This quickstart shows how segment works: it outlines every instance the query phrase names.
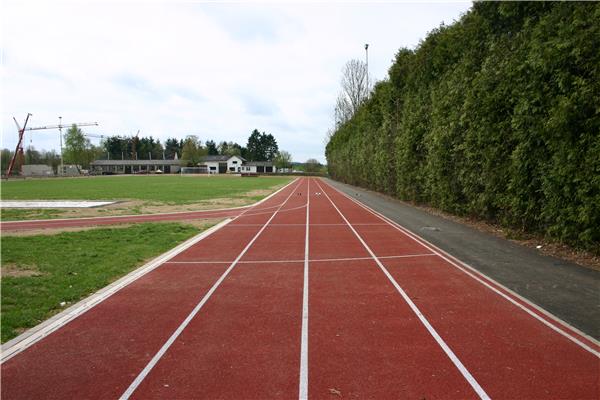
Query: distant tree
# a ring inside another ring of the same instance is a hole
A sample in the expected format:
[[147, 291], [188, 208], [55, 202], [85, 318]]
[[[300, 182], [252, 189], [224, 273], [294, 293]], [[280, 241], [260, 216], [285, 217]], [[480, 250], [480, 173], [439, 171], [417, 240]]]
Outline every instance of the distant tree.
[[219, 150], [218, 150], [216, 145], [214, 141], [212, 140], [208, 140], [210, 141], [206, 141], [206, 148], [209, 156], [210, 155], [217, 155], [219, 154]]
[[243, 157], [243, 151], [245, 150], [242, 146], [237, 143], [233, 142], [229, 142], [229, 147], [228, 152], [229, 150], [229, 155]]
[[290, 168], [291, 166], [292, 161], [292, 157], [290, 153], [286, 151], [279, 151], [273, 160], [274, 164], [278, 169], [285, 168]]
[[88, 168], [90, 163], [94, 158], [97, 152], [93, 148], [89, 140], [84, 135], [82, 131], [74, 123], [65, 135], [65, 141], [64, 139], [65, 146], [63, 154], [64, 162], [67, 164], [74, 164], [82, 166], [84, 168]]
[[180, 159], [182, 156], [182, 152], [183, 142], [182, 140], [178, 140], [175, 138], [170, 138], [165, 141], [165, 157], [168, 159], [174, 159], [175, 155], [176, 153]]
[[181, 158], [187, 162], [187, 166], [197, 166], [201, 160], [207, 153], [206, 148], [203, 148], [200, 141], [197, 136], [193, 135], [189, 135], [185, 140], [183, 144], [182, 153]]
[[313, 173], [315, 172], [319, 172], [322, 166], [321, 165], [319, 161], [313, 158], [306, 160], [304, 167], [305, 172]]
[[262, 140], [261, 142], [262, 134], [256, 129], [254, 129], [248, 139], [247, 146], [246, 145], [247, 151], [247, 158], [251, 161], [264, 161], [264, 152], [262, 148]]
[[265, 134], [264, 131], [262, 136], [261, 141], [263, 152], [264, 159], [268, 161], [272, 161], [278, 152], [278, 145], [273, 135], [271, 134]]
[[222, 141], [218, 146], [219, 154], [223, 155], [236, 156], [242, 156], [242, 152], [243, 148], [238, 144], [232, 141], [228, 142]]
[[41, 164], [42, 162], [42, 154], [38, 151], [32, 146], [29, 146], [25, 152], [25, 164]]
[[112, 159], [118, 159], [125, 158], [127, 153], [128, 141], [118, 136], [112, 136], [107, 138], [102, 141], [101, 145], [103, 149], [103, 153], [108, 155]]
[[245, 157], [252, 161], [272, 161], [278, 151], [278, 146], [276, 141], [272, 134], [261, 133], [256, 129], [254, 129], [249, 138], [246, 148], [246, 155]]
[[344, 66], [341, 83], [341, 91], [336, 101], [335, 110], [335, 120], [336, 128], [351, 119], [368, 97], [368, 72], [366, 64], [360, 60], [352, 59]]
[[2, 173], [5, 173], [7, 169], [11, 159], [13, 155], [13, 151], [5, 148], [3, 149], [2, 149], [0, 154], [1, 170]]

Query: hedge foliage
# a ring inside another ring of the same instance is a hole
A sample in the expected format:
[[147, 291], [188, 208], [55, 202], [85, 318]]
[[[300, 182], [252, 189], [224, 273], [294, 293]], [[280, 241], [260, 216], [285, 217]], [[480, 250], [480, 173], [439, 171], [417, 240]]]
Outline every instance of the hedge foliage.
[[563, 242], [600, 253], [600, 3], [542, 2], [478, 2], [456, 23], [433, 30], [415, 50], [400, 49], [386, 79], [376, 84], [369, 99], [350, 120], [335, 131], [326, 148], [329, 172], [332, 178], [396, 196], [401, 199], [428, 204], [458, 215], [469, 215], [525, 231], [541, 233]]

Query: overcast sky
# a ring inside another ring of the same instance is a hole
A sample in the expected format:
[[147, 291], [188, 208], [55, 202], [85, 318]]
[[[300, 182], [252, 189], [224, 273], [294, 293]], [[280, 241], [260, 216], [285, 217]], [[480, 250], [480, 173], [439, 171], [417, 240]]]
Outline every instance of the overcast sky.
[[[130, 135], [140, 130], [140, 136], [154, 136], [163, 142], [168, 137], [182, 138], [192, 133], [202, 140], [235, 141], [243, 145], [254, 128], [274, 134], [281, 149], [291, 152], [295, 161], [303, 161], [312, 157], [324, 161], [324, 135], [332, 125], [333, 108], [344, 64], [352, 58], [365, 59], [364, 43], [369, 43], [369, 70], [375, 80], [385, 79], [395, 54], [400, 47], [414, 48], [428, 32], [442, 23], [450, 24], [470, 8], [471, 2], [401, 3], [288, 3], [274, 2], [236, 3], [179, 1], [51, 1], [3, 0], [2, 5], [2, 89], [2, 147], [14, 148], [18, 136], [12, 117], [22, 122], [27, 112], [31, 112], [30, 126], [57, 124], [59, 115], [66, 122], [98, 121], [101, 126], [85, 128], [84, 133]], [[58, 130], [34, 132], [32, 145], [38, 149], [59, 149]], [[30, 145], [30, 134], [26, 134], [26, 145]]]

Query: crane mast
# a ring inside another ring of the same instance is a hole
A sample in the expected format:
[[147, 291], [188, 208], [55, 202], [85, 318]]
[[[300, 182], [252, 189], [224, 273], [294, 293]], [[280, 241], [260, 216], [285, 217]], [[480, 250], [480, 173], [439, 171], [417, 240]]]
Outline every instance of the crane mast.
[[62, 174], [64, 170], [63, 153], [62, 133], [62, 129], [73, 125], [82, 126], [98, 126], [98, 122], [88, 122], [64, 124], [62, 122], [62, 117], [59, 117], [59, 125], [49, 125], [37, 127], [27, 127], [27, 125], [29, 118], [32, 114], [28, 112], [22, 129], [14, 116], [13, 118], [18, 129], [18, 134], [19, 136], [17, 146], [6, 173], [7, 180], [12, 172], [17, 158], [23, 159], [23, 139], [25, 131], [59, 129], [60, 135], [60, 156], [61, 160], [60, 173]]

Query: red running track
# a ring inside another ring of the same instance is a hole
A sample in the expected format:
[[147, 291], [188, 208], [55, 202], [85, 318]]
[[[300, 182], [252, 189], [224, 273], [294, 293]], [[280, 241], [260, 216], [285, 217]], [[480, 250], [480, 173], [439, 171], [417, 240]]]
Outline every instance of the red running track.
[[63, 398], [167, 398], [248, 399], [295, 398], [327, 399], [346, 398], [404, 398], [597, 399], [599, 395], [599, 345], [437, 249], [353, 201], [319, 179], [302, 178], [267, 200], [260, 208], [272, 207], [267, 212], [248, 209], [227, 225], [153, 270], [48, 336], [2, 363], [2, 399]]

